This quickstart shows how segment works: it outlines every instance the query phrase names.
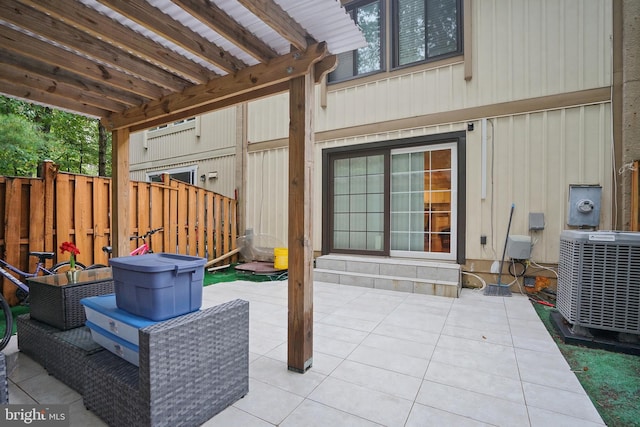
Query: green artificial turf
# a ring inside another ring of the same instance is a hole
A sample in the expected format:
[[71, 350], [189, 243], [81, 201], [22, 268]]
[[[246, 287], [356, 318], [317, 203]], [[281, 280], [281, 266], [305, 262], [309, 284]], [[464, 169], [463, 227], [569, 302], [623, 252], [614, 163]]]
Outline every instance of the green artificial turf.
[[562, 353], [597, 409], [608, 427], [640, 426], [640, 356], [619, 353], [573, 345], [564, 344], [551, 322], [550, 315], [552, 308], [538, 304], [534, 304], [536, 311], [553, 337]]
[[275, 280], [280, 280], [279, 275], [284, 273], [279, 273], [273, 276], [258, 274], [254, 274], [237, 271], [234, 267], [238, 264], [233, 264], [226, 268], [212, 272], [206, 271], [203, 282], [203, 286], [207, 286], [213, 284], [225, 282], [230, 282], [238, 280], [261, 282]]
[[[16, 317], [19, 315], [24, 314], [29, 312], [29, 308], [27, 306], [19, 305], [20, 306], [15, 306], [11, 308], [14, 320], [13, 323], [13, 330], [12, 335], [16, 333], [17, 327]], [[0, 319], [0, 336], [3, 336], [6, 328], [6, 323], [4, 319], [4, 315], [2, 315]]]

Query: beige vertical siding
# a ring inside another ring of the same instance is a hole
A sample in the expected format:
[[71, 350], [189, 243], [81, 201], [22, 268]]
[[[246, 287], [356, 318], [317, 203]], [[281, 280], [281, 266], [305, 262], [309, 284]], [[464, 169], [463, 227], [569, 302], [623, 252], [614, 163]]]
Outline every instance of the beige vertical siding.
[[[247, 210], [246, 221], [246, 229], [253, 229], [254, 234], [262, 234], [275, 237], [286, 245], [288, 233], [288, 149], [283, 148], [279, 149], [249, 153], [247, 165], [247, 182], [246, 201]], [[243, 229], [239, 233], [244, 234]]]
[[[516, 204], [510, 233], [517, 235], [531, 235], [535, 243], [532, 258], [537, 262], [557, 262], [559, 251], [559, 234], [566, 226], [569, 185], [574, 184], [594, 184], [602, 186], [602, 208], [600, 220], [602, 229], [612, 229], [612, 214], [607, 207], [611, 206], [613, 194], [612, 172], [610, 148], [611, 140], [610, 103], [594, 105], [491, 119], [487, 126], [487, 199], [481, 200], [481, 133], [478, 126], [474, 132], [468, 133], [467, 146], [467, 257], [474, 259], [499, 259], [504, 243], [511, 203]], [[545, 218], [545, 230], [529, 232], [529, 212], [542, 212]], [[481, 235], [488, 236], [488, 243], [484, 248], [479, 244]]]
[[[464, 81], [464, 62], [450, 63], [434, 68], [417, 67], [380, 75], [380, 79], [363, 83], [328, 85], [327, 108], [321, 108], [317, 100], [315, 130], [319, 132], [467, 108], [610, 86], [611, 82], [611, 59], [612, 13], [610, 1], [592, 0], [484, 0], [473, 2], [472, 18], [473, 22], [472, 46], [465, 49], [473, 49], [472, 80]], [[249, 141], [256, 142], [286, 138], [288, 126], [288, 94], [284, 94], [249, 103]]]
[[[559, 250], [559, 233], [566, 227], [568, 189], [570, 184], [597, 184], [603, 187], [601, 229], [612, 229], [612, 214], [606, 207], [611, 205], [613, 188], [610, 156], [611, 136], [610, 103], [591, 105], [494, 118], [487, 121], [487, 197], [482, 200], [481, 121], [475, 122], [475, 131], [467, 132], [466, 203], [466, 254], [469, 259], [499, 260], [504, 243], [511, 204], [516, 206], [510, 234], [531, 235], [536, 243], [532, 255], [536, 262], [557, 262]], [[249, 154], [247, 206], [247, 228], [287, 240], [287, 148], [260, 151]], [[455, 131], [466, 129], [466, 123], [453, 123], [444, 125], [368, 135], [345, 139], [317, 142], [315, 148], [314, 199], [314, 250], [321, 250], [321, 189], [322, 176], [321, 149]], [[528, 232], [529, 212], [543, 212], [546, 224], [544, 231]], [[488, 244], [484, 247], [480, 245], [480, 235], [488, 236]]]

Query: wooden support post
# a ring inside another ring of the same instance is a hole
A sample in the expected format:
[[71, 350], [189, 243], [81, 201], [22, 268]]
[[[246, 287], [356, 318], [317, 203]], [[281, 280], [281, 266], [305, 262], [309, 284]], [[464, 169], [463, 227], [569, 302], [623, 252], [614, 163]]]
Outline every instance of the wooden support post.
[[113, 249], [113, 256], [122, 256], [127, 255], [130, 251], [129, 247], [130, 225], [130, 187], [129, 148], [130, 136], [128, 128], [122, 128], [114, 131], [112, 135], [112, 176], [111, 241]]
[[314, 79], [313, 66], [308, 74], [290, 80], [289, 164], [288, 235], [289, 256], [288, 269], [288, 369], [302, 373], [311, 367], [313, 358], [313, 256], [312, 233], [312, 183], [314, 158], [313, 153], [313, 130], [312, 121], [313, 115]]

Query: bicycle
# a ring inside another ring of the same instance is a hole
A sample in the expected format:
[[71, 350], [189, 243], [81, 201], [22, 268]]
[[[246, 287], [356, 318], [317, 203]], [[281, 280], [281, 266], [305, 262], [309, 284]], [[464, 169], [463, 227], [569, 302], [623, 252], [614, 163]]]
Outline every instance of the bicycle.
[[[12, 283], [17, 286], [17, 293], [19, 300], [26, 301], [29, 294], [29, 288], [26, 283], [10, 273], [10, 271], [15, 273], [25, 278], [25, 279], [42, 275], [48, 275], [61, 273], [70, 267], [70, 261], [65, 261], [61, 262], [48, 269], [44, 266], [46, 261], [54, 258], [55, 252], [46, 252], [36, 251], [28, 253], [31, 256], [39, 258], [33, 273], [23, 271], [0, 258], [0, 275], [6, 278]], [[0, 340], [0, 350], [4, 349], [8, 343], [11, 337], [13, 328], [13, 318], [10, 306], [0, 291], [0, 305], [3, 311], [6, 325], [4, 336]], [[76, 268], [82, 269], [86, 268], [83, 264], [76, 261], [75, 264]]]
[[[147, 244], [147, 239], [152, 235], [164, 229], [161, 227], [158, 228], [152, 229], [140, 236], [138, 235], [130, 236], [130, 241], [136, 240], [136, 242], [141, 239], [143, 243], [135, 249], [128, 254], [131, 256], [143, 255], [149, 253], [153, 253], [150, 243], [150, 238]], [[112, 246], [103, 246], [102, 250], [111, 258], [112, 252]], [[107, 267], [102, 264], [94, 264], [89, 267], [89, 269], [102, 268]]]

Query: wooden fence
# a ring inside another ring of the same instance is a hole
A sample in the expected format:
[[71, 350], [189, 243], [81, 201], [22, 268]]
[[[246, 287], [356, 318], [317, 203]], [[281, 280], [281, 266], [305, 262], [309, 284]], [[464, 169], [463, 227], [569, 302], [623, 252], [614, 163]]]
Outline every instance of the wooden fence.
[[[68, 259], [69, 253], [61, 254], [58, 247], [65, 241], [74, 242], [80, 251], [77, 259], [85, 265], [97, 263], [108, 264], [108, 257], [102, 250], [103, 246], [110, 245], [111, 215], [111, 179], [59, 172], [53, 162], [45, 162], [41, 165], [39, 178], [9, 177], [0, 177], [0, 218], [4, 218], [4, 226], [0, 228], [0, 254], [5, 261], [25, 271], [34, 271], [36, 259], [27, 255], [31, 251], [50, 251], [56, 253], [56, 257], [48, 266]], [[237, 201], [180, 181], [170, 180], [167, 175], [163, 183], [131, 182], [131, 235], [141, 235], [153, 228], [163, 227], [161, 231], [152, 236], [149, 243], [154, 251], [191, 255], [214, 259], [235, 249], [237, 233]], [[131, 244], [131, 250], [136, 249], [135, 239]]]

